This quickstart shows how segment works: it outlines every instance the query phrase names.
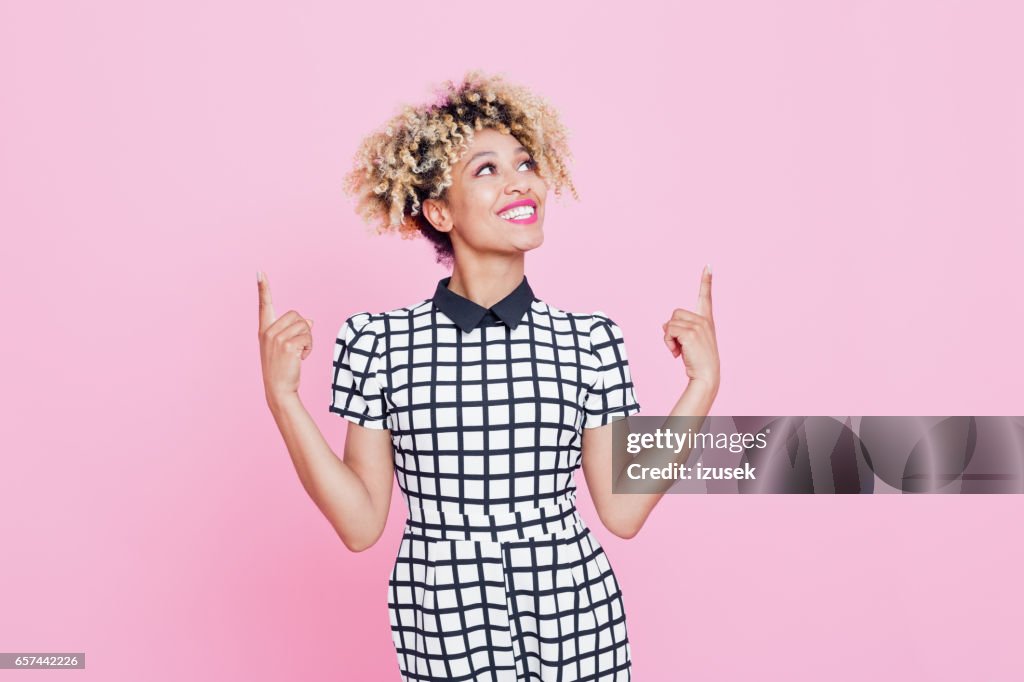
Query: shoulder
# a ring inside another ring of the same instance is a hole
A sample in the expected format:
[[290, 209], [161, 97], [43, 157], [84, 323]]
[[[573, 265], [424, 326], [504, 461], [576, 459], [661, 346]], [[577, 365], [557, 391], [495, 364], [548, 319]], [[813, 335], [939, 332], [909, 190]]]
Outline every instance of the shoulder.
[[429, 311], [431, 301], [427, 299], [402, 307], [378, 312], [362, 311], [353, 314], [346, 318], [342, 326], [342, 331], [349, 330], [353, 333], [380, 335], [386, 335], [394, 331], [395, 327], [400, 326], [404, 331], [408, 328], [400, 324], [420, 316]]
[[597, 325], [612, 325], [616, 324], [602, 311], [586, 312], [574, 312], [563, 309], [543, 301], [538, 300], [534, 302], [535, 309], [547, 313], [554, 320], [560, 320], [570, 323], [572, 327], [589, 334]]
[[610, 316], [601, 310], [590, 312], [575, 312], [562, 309], [542, 301], [535, 301], [534, 306], [542, 306], [543, 312], [549, 314], [556, 330], [560, 328], [572, 330], [578, 338], [578, 344], [589, 346], [589, 350], [597, 350], [623, 337], [620, 328]]
[[598, 310], [590, 314], [591, 322], [590, 335], [591, 348], [593, 351], [598, 352], [611, 346], [621, 343], [623, 339], [623, 334], [621, 328], [603, 311]]
[[591, 312], [573, 312], [564, 310], [550, 304], [541, 302], [541, 305], [543, 305], [549, 310], [553, 317], [559, 318], [569, 319], [575, 322], [579, 327], [591, 330], [596, 326], [601, 325], [615, 326], [615, 322], [603, 311], [599, 310]]

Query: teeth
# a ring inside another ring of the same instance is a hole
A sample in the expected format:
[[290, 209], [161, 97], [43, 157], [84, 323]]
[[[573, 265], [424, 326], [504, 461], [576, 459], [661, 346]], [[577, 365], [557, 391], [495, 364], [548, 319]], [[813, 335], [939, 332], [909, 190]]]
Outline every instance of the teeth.
[[520, 206], [505, 212], [498, 215], [504, 219], [516, 219], [533, 215], [536, 210], [530, 206]]

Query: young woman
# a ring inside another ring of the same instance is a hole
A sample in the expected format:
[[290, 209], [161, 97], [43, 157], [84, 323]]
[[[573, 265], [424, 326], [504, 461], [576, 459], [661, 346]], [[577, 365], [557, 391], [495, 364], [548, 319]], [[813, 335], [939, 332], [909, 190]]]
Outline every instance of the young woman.
[[[458, 87], [450, 83], [436, 103], [406, 110], [363, 142], [347, 184], [365, 218], [407, 236], [425, 235], [452, 270], [424, 300], [381, 313], [359, 312], [346, 320], [335, 340], [332, 411], [349, 420], [343, 462], [335, 456], [298, 398], [299, 365], [312, 349], [311, 323], [293, 310], [276, 319], [266, 278], [259, 274], [261, 354], [267, 400], [304, 486], [351, 551], [372, 547], [384, 530], [395, 476], [410, 511], [387, 587], [392, 636], [403, 680], [628, 680], [631, 674], [631, 658], [621, 589], [603, 548], [576, 511], [575, 471], [581, 467], [601, 522], [618, 537], [633, 538], [662, 495], [612, 493], [611, 422], [639, 411], [621, 330], [607, 314], [566, 312], [536, 296], [525, 276], [525, 254], [541, 245], [548, 189], [573, 188], [565, 163], [569, 153], [556, 111], [526, 89], [472, 71]], [[697, 314], [678, 308], [663, 326], [665, 344], [676, 358], [682, 355], [689, 381], [671, 415], [707, 415], [719, 387], [719, 364], [710, 303], [710, 269], [704, 269]]]

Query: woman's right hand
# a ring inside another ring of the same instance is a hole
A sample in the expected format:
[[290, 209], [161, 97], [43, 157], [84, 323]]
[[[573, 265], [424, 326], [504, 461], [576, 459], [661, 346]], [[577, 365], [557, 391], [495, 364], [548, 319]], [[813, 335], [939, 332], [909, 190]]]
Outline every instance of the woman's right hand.
[[301, 362], [312, 352], [313, 342], [311, 331], [313, 320], [307, 320], [294, 310], [290, 310], [279, 318], [275, 318], [269, 285], [265, 273], [258, 272], [259, 314], [259, 340], [261, 361], [265, 392], [269, 403], [298, 392]]

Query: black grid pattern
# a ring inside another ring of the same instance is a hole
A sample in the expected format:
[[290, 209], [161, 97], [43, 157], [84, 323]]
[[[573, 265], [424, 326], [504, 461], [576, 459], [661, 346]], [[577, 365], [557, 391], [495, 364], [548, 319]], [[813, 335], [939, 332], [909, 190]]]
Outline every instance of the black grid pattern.
[[396, 476], [410, 513], [387, 589], [392, 633], [403, 680], [629, 680], [630, 654], [621, 591], [604, 550], [576, 512], [574, 473], [581, 465], [582, 431], [639, 411], [620, 328], [603, 313], [579, 314], [564, 312], [535, 298], [524, 281], [520, 289], [469, 327], [454, 322], [468, 319], [436, 297], [408, 307], [377, 314], [359, 313], [346, 320], [335, 342], [332, 411], [367, 428], [391, 429]]

